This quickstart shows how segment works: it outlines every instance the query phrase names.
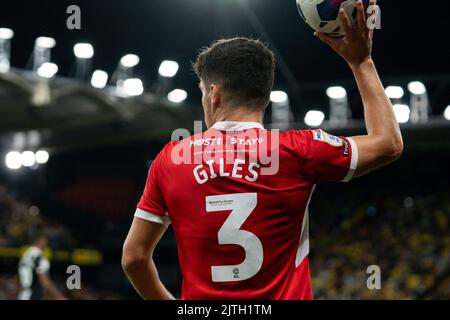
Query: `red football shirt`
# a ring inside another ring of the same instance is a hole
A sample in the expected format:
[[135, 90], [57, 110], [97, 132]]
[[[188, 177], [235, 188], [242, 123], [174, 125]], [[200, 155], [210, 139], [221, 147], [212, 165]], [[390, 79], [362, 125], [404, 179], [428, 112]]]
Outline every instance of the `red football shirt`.
[[351, 179], [356, 168], [358, 154], [355, 142], [349, 138], [332, 136], [321, 130], [289, 131], [281, 133], [265, 130], [259, 123], [239, 122], [219, 122], [205, 132], [180, 141], [167, 144], [154, 161], [150, 169], [144, 192], [135, 213], [136, 217], [168, 226], [172, 222], [177, 242], [179, 259], [183, 278], [182, 299], [312, 299], [308, 257], [309, 250], [308, 227], [308, 204], [316, 184], [325, 181], [347, 181]]

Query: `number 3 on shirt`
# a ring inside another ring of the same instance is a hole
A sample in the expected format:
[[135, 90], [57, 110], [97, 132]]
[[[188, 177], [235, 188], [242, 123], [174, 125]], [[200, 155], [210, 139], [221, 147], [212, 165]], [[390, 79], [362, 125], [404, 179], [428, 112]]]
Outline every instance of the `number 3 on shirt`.
[[206, 212], [219, 212], [232, 210], [230, 214], [218, 233], [218, 241], [220, 245], [227, 245], [232, 244], [241, 246], [245, 251], [245, 259], [240, 265], [212, 266], [211, 269], [213, 282], [244, 281], [254, 276], [260, 271], [263, 261], [263, 248], [260, 239], [253, 233], [240, 229], [257, 205], [257, 193], [242, 193], [240, 194], [234, 194], [206, 197]]

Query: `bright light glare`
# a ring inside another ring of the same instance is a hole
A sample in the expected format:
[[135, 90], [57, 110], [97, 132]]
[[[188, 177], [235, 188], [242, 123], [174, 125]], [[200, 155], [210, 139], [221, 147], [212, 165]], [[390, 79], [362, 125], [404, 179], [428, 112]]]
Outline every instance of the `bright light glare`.
[[427, 91], [425, 86], [422, 82], [416, 81], [415, 81], [408, 84], [408, 89], [412, 94], [417, 95], [422, 95], [426, 93]]
[[88, 43], [78, 43], [74, 46], [73, 50], [76, 57], [80, 59], [91, 59], [94, 55], [94, 49], [92, 45]]
[[6, 156], [5, 161], [6, 167], [12, 170], [16, 170], [22, 167], [22, 154], [19, 152], [12, 151], [14, 152], [9, 152]]
[[448, 106], [447, 106], [444, 112], [444, 116], [446, 120], [450, 120], [450, 105]]
[[137, 78], [132, 78], [124, 81], [123, 85], [125, 92], [128, 96], [137, 96], [141, 95], [144, 91], [143, 84], [141, 80]]
[[399, 123], [406, 123], [409, 121], [410, 117], [410, 113], [411, 113], [410, 109], [408, 105], [401, 104], [397, 104], [393, 106], [395, 115]]
[[401, 99], [404, 95], [404, 91], [402, 87], [398, 86], [390, 86], [386, 88], [386, 95], [391, 99]]
[[327, 96], [331, 99], [343, 99], [347, 97], [347, 92], [345, 88], [338, 86], [334, 86], [336, 87], [329, 87], [326, 92]]
[[52, 38], [48, 37], [39, 37], [36, 39], [36, 43], [35, 43], [37, 47], [50, 49], [54, 47], [56, 45], [56, 41]]
[[0, 28], [0, 39], [5, 40], [9, 40], [13, 38], [14, 34], [13, 30], [8, 28]]
[[25, 167], [29, 167], [33, 166], [36, 162], [36, 160], [35, 153], [31, 151], [26, 151], [22, 152], [22, 165]]
[[180, 103], [186, 100], [188, 96], [187, 92], [185, 90], [179, 89], [175, 89], [169, 93], [167, 97], [169, 101], [176, 103]]
[[44, 63], [38, 68], [37, 73], [40, 77], [47, 78], [51, 78], [55, 76], [55, 75], [58, 71], [58, 67], [56, 64], [47, 62], [45, 63]]
[[38, 150], [35, 155], [36, 163], [40, 164], [44, 164], [48, 162], [49, 158], [49, 153], [47, 151], [43, 150]]
[[127, 54], [121, 58], [120, 63], [123, 67], [130, 68], [132, 68], [139, 64], [140, 60], [140, 59], [137, 55], [133, 54]]
[[105, 88], [107, 84], [108, 80], [108, 76], [107, 72], [100, 70], [95, 70], [93, 73], [91, 80], [91, 85], [96, 88], [101, 89]]
[[166, 60], [162, 62], [159, 68], [159, 74], [163, 77], [171, 78], [175, 76], [177, 73], [179, 69], [179, 65], [176, 61]]
[[276, 103], [286, 103], [288, 100], [288, 96], [286, 92], [282, 91], [272, 91], [270, 95], [270, 98], [271, 102]]
[[312, 127], [316, 127], [320, 126], [323, 122], [325, 118], [325, 114], [321, 111], [312, 110], [307, 113], [304, 120], [307, 125]]

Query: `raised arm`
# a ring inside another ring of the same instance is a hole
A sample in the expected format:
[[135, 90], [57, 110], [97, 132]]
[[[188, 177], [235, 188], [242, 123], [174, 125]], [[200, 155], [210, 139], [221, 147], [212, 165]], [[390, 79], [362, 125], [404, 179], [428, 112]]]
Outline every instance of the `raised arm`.
[[[399, 126], [394, 113], [391, 103], [386, 94], [371, 56], [372, 50], [373, 29], [368, 28], [362, 0], [358, 0], [357, 5], [358, 12], [356, 25], [352, 25], [345, 11], [341, 8], [340, 15], [346, 35], [344, 39], [336, 40], [319, 33], [314, 34], [327, 44], [345, 59], [349, 65], [355, 77], [363, 102], [367, 135], [353, 137], [358, 149], [358, 163], [355, 177], [364, 175], [380, 167], [388, 164], [398, 159], [403, 151], [403, 142]], [[375, 1], [371, 0], [370, 5], [375, 5]]]

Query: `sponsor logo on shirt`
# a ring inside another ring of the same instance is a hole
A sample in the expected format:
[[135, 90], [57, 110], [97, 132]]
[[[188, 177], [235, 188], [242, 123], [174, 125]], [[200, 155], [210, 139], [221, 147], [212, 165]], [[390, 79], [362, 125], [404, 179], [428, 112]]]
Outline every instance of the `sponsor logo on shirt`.
[[344, 154], [345, 156], [349, 156], [349, 143], [345, 140], [343, 140], [344, 146]]
[[339, 147], [343, 146], [344, 142], [341, 138], [329, 134], [320, 129], [318, 129], [313, 131], [313, 139], [317, 141], [323, 142], [335, 147]]

